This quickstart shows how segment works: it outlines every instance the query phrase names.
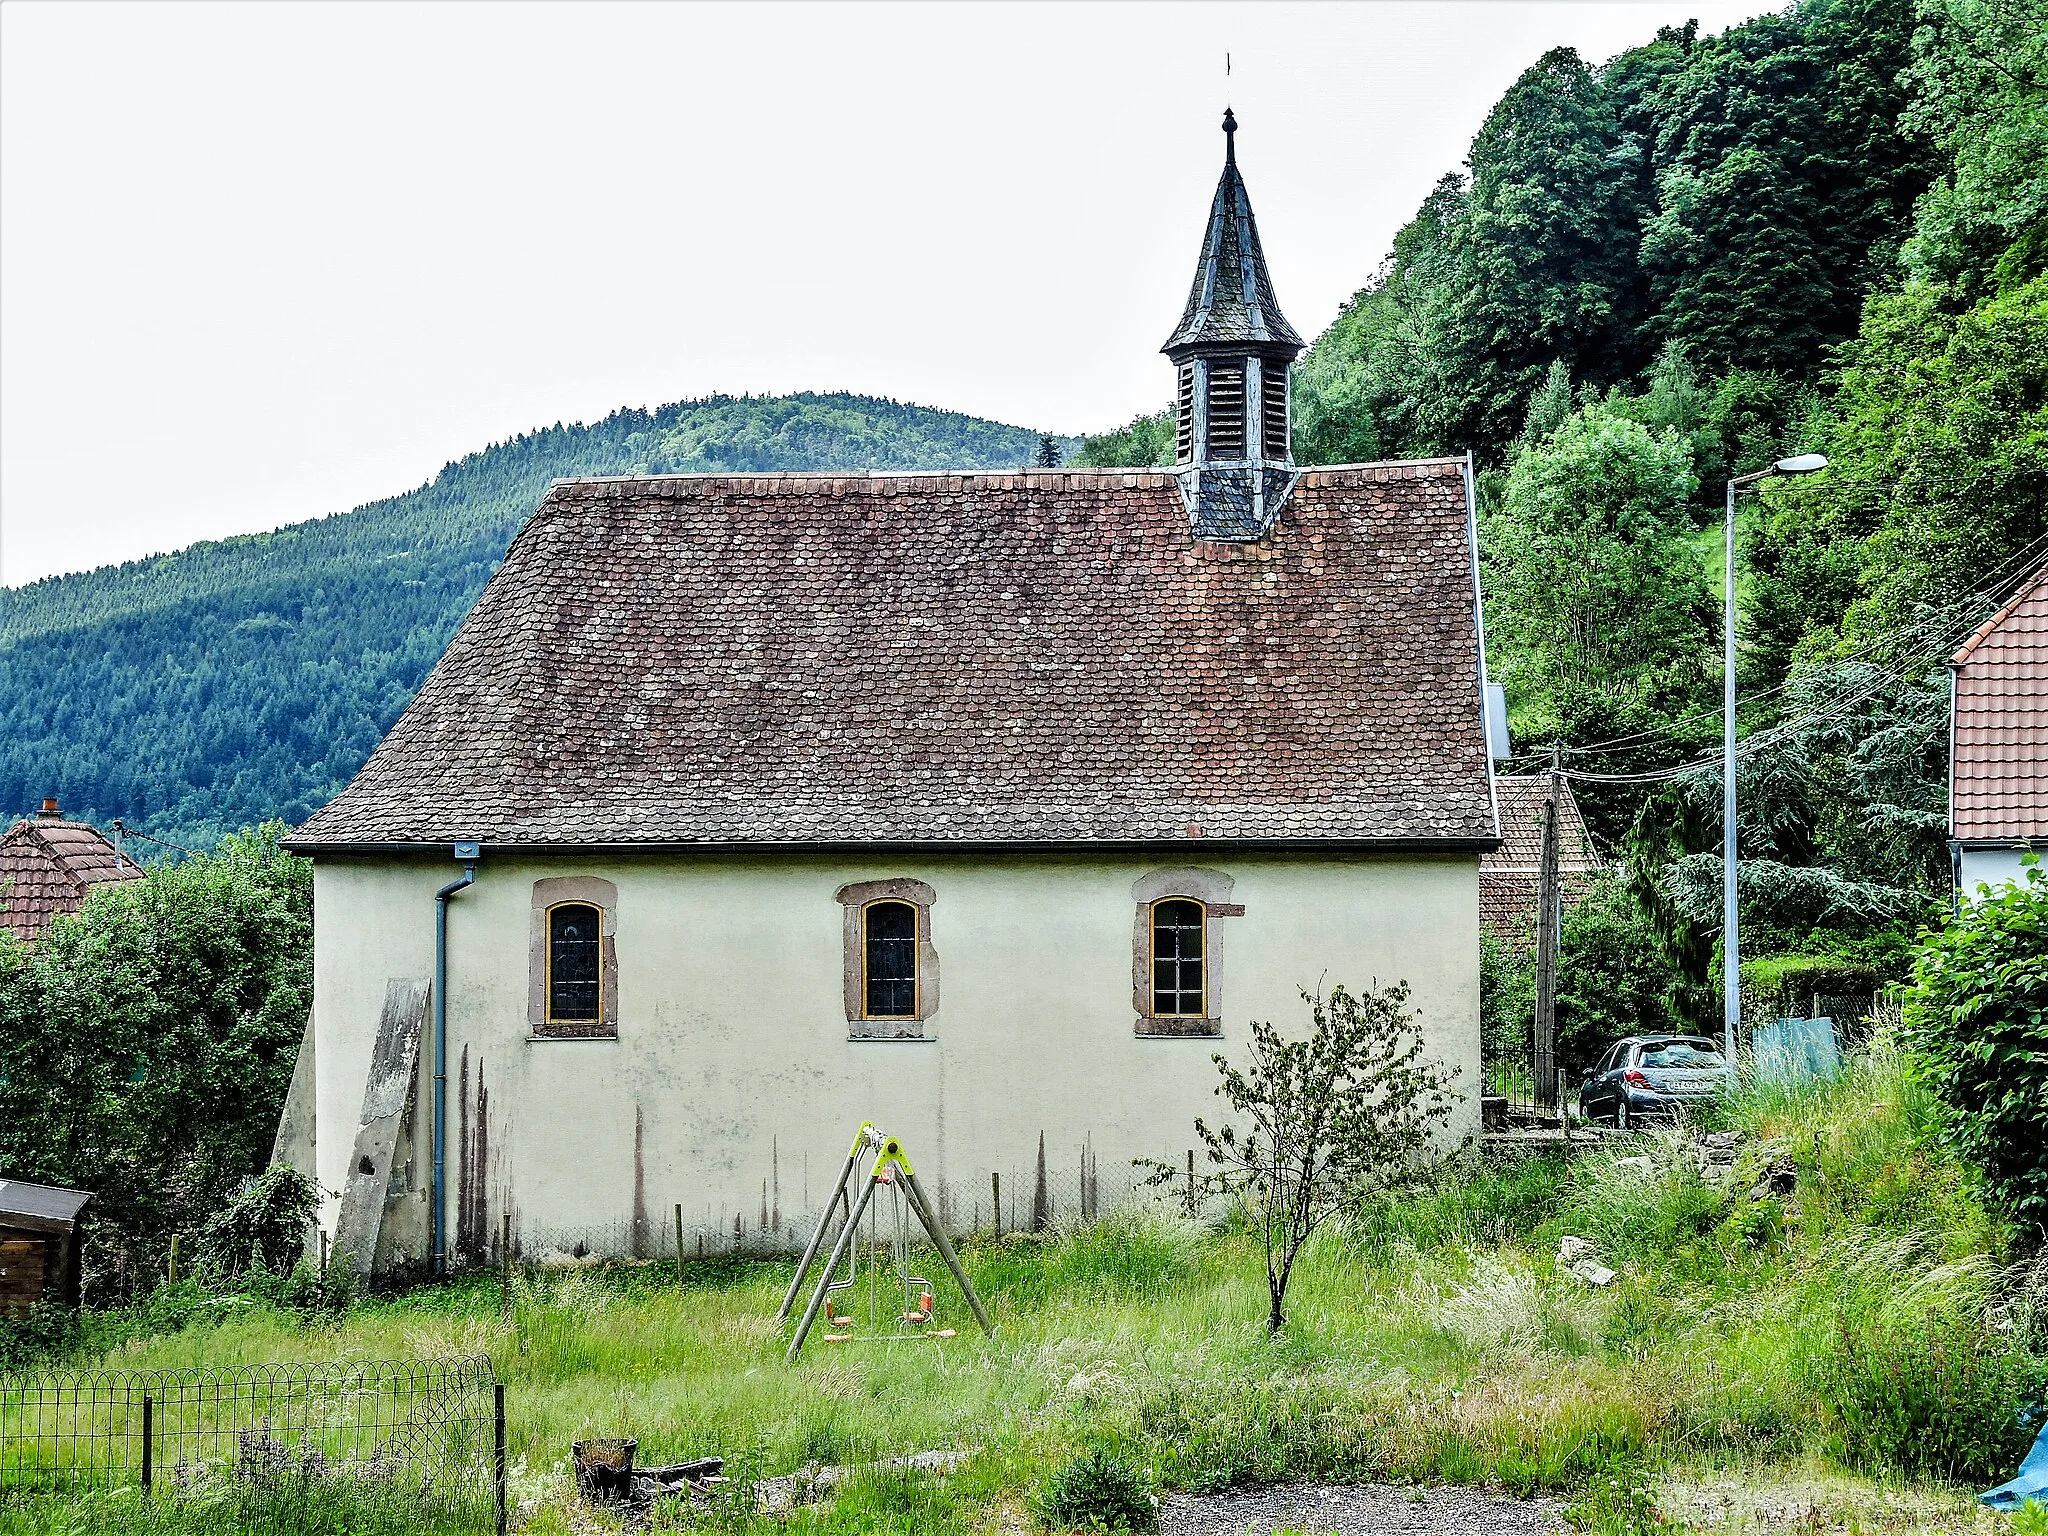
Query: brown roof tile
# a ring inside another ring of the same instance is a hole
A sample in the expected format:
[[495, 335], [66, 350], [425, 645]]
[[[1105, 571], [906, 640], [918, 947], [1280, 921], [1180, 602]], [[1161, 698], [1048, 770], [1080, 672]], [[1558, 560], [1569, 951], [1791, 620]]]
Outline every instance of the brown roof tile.
[[1978, 629], [1955, 657], [1955, 683], [1951, 834], [1962, 841], [2005, 841], [2048, 837], [2048, 566], [2035, 574], [2002, 610]]
[[41, 817], [17, 821], [0, 840], [0, 923], [32, 944], [55, 916], [77, 910], [93, 885], [139, 878], [142, 873], [132, 861], [125, 860], [96, 828], [88, 824]]
[[1478, 698], [1473, 595], [1461, 460], [1308, 470], [1269, 539], [1258, 545], [1192, 543], [1176, 483], [1168, 473], [1062, 471], [951, 475], [742, 475], [573, 480], [555, 484], [407, 712], [344, 792], [301, 827], [293, 847], [445, 842], [472, 837], [509, 845], [916, 841], [1033, 842], [1210, 838], [1486, 843], [1494, 836]]
[[[1484, 926], [1504, 940], [1519, 945], [1533, 944], [1540, 874], [1542, 811], [1549, 776], [1498, 776], [1495, 781], [1502, 845], [1480, 859], [1481, 916]], [[1567, 905], [1583, 896], [1592, 875], [1603, 867], [1568, 780], [1560, 802], [1558, 855], [1562, 891]]]

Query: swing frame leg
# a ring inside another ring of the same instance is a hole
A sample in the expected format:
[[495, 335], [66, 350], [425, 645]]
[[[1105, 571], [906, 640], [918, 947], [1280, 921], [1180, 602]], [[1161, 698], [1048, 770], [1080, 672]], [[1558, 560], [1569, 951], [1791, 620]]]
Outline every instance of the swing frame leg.
[[905, 1166], [903, 1170], [907, 1190], [922, 1222], [963, 1293], [984, 1333], [993, 1336], [992, 1323], [965, 1272], [914, 1172]]
[[853, 1209], [851, 1217], [839, 1235], [787, 1352], [786, 1363], [795, 1363], [808, 1333], [825, 1301], [827, 1289], [844, 1253], [851, 1245], [860, 1220], [866, 1211], [879, 1181], [871, 1175]]
[[776, 1316], [778, 1327], [788, 1319], [809, 1267], [817, 1255], [833, 1217], [834, 1207], [838, 1205], [857, 1166], [860, 1156], [872, 1133], [872, 1125], [864, 1122], [855, 1138], [832, 1195], [826, 1202], [817, 1226], [805, 1250]]

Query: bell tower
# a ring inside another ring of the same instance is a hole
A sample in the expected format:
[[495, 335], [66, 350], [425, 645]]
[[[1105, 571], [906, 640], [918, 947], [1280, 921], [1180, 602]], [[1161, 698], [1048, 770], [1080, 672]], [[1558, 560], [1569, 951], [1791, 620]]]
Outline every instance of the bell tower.
[[1183, 317], [1162, 350], [1176, 367], [1176, 471], [1195, 538], [1249, 543], [1268, 534], [1297, 476], [1291, 453], [1289, 369], [1305, 345], [1278, 308], [1251, 207], [1235, 157], [1236, 118], [1228, 108], [1221, 123], [1226, 136], [1226, 159], [1214, 199], [1195, 276]]

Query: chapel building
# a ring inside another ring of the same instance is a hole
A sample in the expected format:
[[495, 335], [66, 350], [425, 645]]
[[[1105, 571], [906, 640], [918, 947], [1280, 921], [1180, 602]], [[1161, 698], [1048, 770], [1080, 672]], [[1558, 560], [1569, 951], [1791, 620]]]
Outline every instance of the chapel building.
[[1496, 847], [1469, 459], [1302, 468], [1291, 452], [1289, 372], [1303, 342], [1280, 312], [1225, 116], [1226, 154], [1184, 312], [1166, 344], [1178, 404], [1176, 464], [1148, 470], [619, 476], [555, 483], [409, 708], [348, 787], [289, 841], [315, 861], [316, 1003], [279, 1149], [341, 1194], [322, 1219], [359, 1265], [486, 1257], [507, 1217], [522, 1253], [669, 1253], [685, 1245], [801, 1244], [863, 1120], [901, 1138], [953, 1227], [989, 1226], [1000, 1179], [1005, 1227], [1105, 1209], [1135, 1186], [1134, 1158], [1181, 1163], [1198, 1117], [1217, 1118], [1215, 1052], [1239, 1059], [1251, 1019], [1303, 1022], [1301, 989], [1405, 983], [1429, 1052], [1461, 1074], [1454, 1142], [1478, 1127], [1480, 857]]

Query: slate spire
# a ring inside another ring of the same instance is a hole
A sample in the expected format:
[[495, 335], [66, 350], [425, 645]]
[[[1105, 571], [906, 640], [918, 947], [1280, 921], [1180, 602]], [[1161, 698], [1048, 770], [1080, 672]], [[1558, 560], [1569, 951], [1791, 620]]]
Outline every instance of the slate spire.
[[1228, 108], [1222, 121], [1226, 139], [1226, 159], [1214, 199], [1194, 280], [1181, 321], [1161, 350], [1178, 363], [1195, 348], [1221, 343], [1241, 348], [1248, 343], [1287, 348], [1290, 360], [1305, 343], [1280, 311], [1265, 261], [1253, 212], [1235, 159], [1234, 138], [1238, 122]]
[[1194, 280], [1181, 320], [1162, 350], [1176, 365], [1176, 459], [1192, 533], [1201, 539], [1251, 541], [1268, 535], [1296, 478], [1291, 454], [1290, 365], [1305, 345], [1278, 307], [1246, 189], [1235, 158], [1236, 117], [1227, 107], [1222, 125], [1226, 138], [1225, 162], [1212, 205]]

